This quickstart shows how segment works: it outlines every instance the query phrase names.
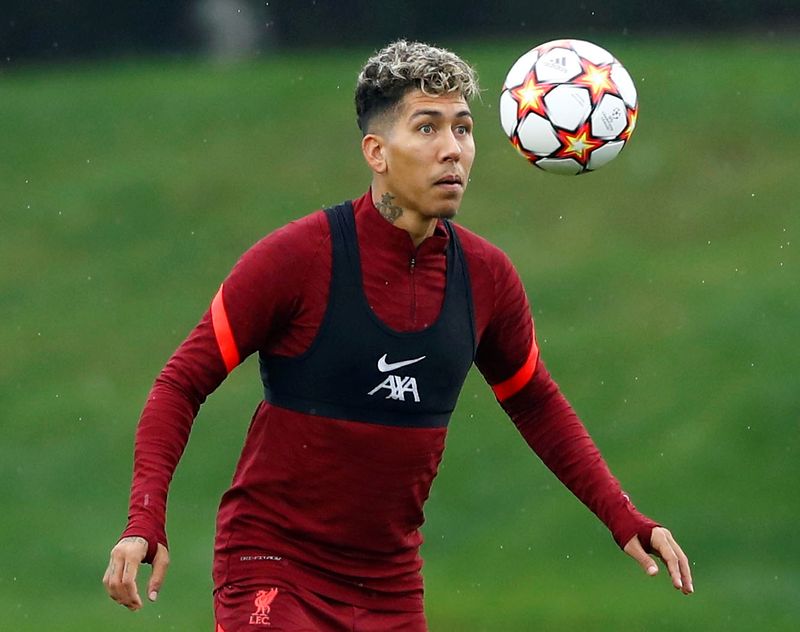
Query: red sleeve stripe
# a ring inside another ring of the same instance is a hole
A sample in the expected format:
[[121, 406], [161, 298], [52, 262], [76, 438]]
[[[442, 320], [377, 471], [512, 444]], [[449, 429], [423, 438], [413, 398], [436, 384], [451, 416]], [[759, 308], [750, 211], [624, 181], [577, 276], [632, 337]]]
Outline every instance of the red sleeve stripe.
[[492, 389], [498, 401], [502, 402], [520, 391], [529, 381], [533, 375], [538, 361], [539, 351], [534, 334], [533, 336], [531, 348], [527, 359], [521, 368], [512, 376], [506, 380], [493, 386]]
[[230, 326], [227, 314], [223, 302], [222, 287], [221, 285], [212, 302], [211, 309], [212, 324], [218, 346], [227, 371], [229, 374], [240, 362], [239, 352], [234, 339]]

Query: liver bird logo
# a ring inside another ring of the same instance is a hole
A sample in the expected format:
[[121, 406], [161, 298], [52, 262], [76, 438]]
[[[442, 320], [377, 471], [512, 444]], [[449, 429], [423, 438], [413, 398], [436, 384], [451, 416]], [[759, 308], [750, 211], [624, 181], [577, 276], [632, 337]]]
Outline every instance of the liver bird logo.
[[256, 608], [255, 612], [250, 615], [250, 624], [263, 625], [270, 625], [269, 614], [271, 609], [271, 605], [278, 593], [278, 588], [274, 587], [268, 590], [259, 590], [254, 600], [254, 604]]
[[255, 614], [269, 614], [270, 610], [270, 605], [275, 598], [278, 592], [278, 588], [272, 588], [267, 591], [263, 590], [259, 590], [255, 599], [256, 610]]

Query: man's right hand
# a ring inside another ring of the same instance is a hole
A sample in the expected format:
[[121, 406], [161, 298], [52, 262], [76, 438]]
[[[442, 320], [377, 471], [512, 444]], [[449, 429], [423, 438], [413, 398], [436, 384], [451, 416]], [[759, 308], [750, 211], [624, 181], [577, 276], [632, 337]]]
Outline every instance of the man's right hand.
[[[133, 611], [137, 610], [142, 607], [142, 601], [139, 595], [136, 580], [138, 569], [148, 550], [148, 541], [141, 537], [127, 537], [120, 540], [112, 549], [108, 567], [103, 578], [103, 583], [108, 594], [115, 601]], [[149, 601], [155, 601], [164, 579], [169, 562], [169, 553], [165, 546], [158, 544], [157, 551], [152, 564], [153, 568], [147, 590]]]

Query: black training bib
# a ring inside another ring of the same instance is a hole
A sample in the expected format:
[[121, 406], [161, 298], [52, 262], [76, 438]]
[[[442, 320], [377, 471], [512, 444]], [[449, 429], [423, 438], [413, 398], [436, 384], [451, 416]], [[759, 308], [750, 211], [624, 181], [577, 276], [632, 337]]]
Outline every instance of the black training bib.
[[442, 427], [447, 425], [468, 371], [474, 359], [476, 344], [471, 290], [465, 258], [455, 230], [449, 221], [444, 221], [450, 237], [446, 253], [447, 261], [445, 297], [439, 316], [431, 326], [419, 332], [396, 332], [381, 322], [369, 306], [363, 289], [360, 259], [352, 202], [325, 211], [330, 223], [333, 261], [330, 290], [325, 315], [311, 347], [302, 355], [291, 357], [260, 354], [260, 365], [266, 400], [274, 405], [312, 415], [386, 425], [410, 427]]

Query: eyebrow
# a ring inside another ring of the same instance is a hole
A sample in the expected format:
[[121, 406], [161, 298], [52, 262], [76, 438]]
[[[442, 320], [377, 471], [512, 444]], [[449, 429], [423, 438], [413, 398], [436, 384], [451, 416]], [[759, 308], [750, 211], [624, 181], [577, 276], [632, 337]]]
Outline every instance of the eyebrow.
[[[427, 116], [435, 118], [443, 118], [444, 114], [438, 110], [434, 110], [427, 109], [423, 110], [418, 110], [413, 113], [409, 118], [410, 121], [416, 118], [421, 117]], [[458, 112], [455, 116], [455, 118], [473, 118], [471, 112], [468, 110], [463, 110]]]

